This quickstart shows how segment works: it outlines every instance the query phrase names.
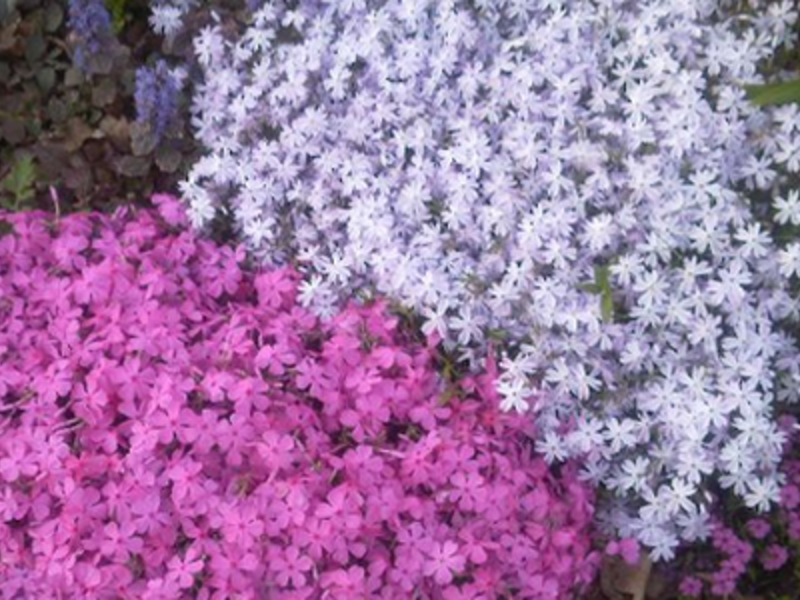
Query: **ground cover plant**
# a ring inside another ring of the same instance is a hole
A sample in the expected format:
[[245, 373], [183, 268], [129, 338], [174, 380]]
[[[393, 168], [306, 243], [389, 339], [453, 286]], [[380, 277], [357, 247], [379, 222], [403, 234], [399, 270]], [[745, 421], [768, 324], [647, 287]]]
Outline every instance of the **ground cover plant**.
[[2, 213], [0, 245], [0, 598], [210, 598], [537, 598], [555, 600], [571, 597], [593, 580], [600, 556], [592, 547], [593, 494], [568, 465], [554, 475], [535, 451], [531, 420], [501, 413], [492, 371], [448, 382], [437, 374], [438, 349], [416, 333], [403, 328], [382, 302], [349, 306], [324, 323], [297, 303], [299, 278], [292, 269], [250, 269], [241, 250], [217, 245], [187, 230], [182, 206], [172, 197], [158, 196], [159, 213], [123, 207], [112, 215], [85, 212], [64, 217], [37, 212]]
[[779, 402], [797, 401], [800, 372], [792, 329], [797, 323], [798, 244], [775, 235], [780, 226], [796, 227], [800, 138], [796, 107], [767, 112], [748, 102], [744, 84], [762, 82], [764, 66], [777, 50], [794, 44], [797, 13], [792, 2], [667, 1], [537, 2], [309, 2], [251, 2], [252, 23], [243, 30], [213, 23], [194, 35], [195, 61], [200, 68], [192, 99], [192, 127], [205, 152], [181, 187], [194, 226], [205, 227], [220, 215], [229, 216], [251, 252], [271, 264], [293, 263], [306, 276], [300, 299], [324, 317], [355, 293], [389, 295], [425, 317], [424, 328], [476, 366], [494, 346], [504, 353], [499, 384], [505, 409], [533, 413], [543, 433], [539, 448], [553, 461], [580, 456], [586, 478], [608, 490], [602, 520], [623, 536], [634, 536], [651, 548], [653, 559], [670, 559], [679, 546], [708, 536], [712, 500], [720, 487], [740, 497], [751, 509], [766, 510], [778, 500], [781, 478], [777, 469], [784, 437], [772, 418]]
[[[796, 425], [800, 364], [797, 352], [800, 280], [800, 113], [797, 106], [798, 8], [787, 0], [636, 0], [455, 1], [393, 0], [317, 1], [70, 0], [66, 7], [70, 36], [62, 44], [52, 5], [41, 0], [0, 1], [0, 83], [9, 82], [13, 93], [0, 92], [0, 110], [10, 106], [14, 120], [0, 122], [0, 137], [19, 136], [22, 119], [43, 114], [31, 99], [47, 100], [46, 118], [26, 122], [21, 151], [0, 150], [0, 205], [14, 211], [45, 202], [64, 212], [48, 155], [29, 139], [77, 95], [61, 89], [79, 71], [94, 108], [55, 133], [100, 167], [124, 173], [130, 190], [151, 187], [152, 164], [177, 170], [187, 161], [174, 153], [189, 122], [202, 155], [181, 187], [193, 226], [215, 240], [243, 240], [251, 257], [286, 277], [319, 337], [336, 336], [343, 319], [372, 319], [375, 299], [386, 295], [404, 324], [377, 343], [401, 344], [440, 387], [427, 403], [438, 433], [452, 426], [497, 434], [497, 415], [453, 409], [488, 400], [524, 416], [502, 419], [526, 449], [532, 444], [555, 466], [572, 459], [561, 488], [547, 475], [547, 489], [558, 495], [578, 479], [597, 487], [599, 535], [594, 546], [607, 549], [598, 590], [610, 599], [686, 597], [787, 600], [796, 596], [798, 571]], [[487, 494], [504, 485], [479, 468], [477, 478], [430, 478], [424, 491], [455, 505], [462, 519], [436, 512], [453, 536], [432, 538], [448, 567], [435, 570], [428, 539], [415, 563], [422, 597], [527, 597], [561, 593], [587, 578], [600, 559], [581, 542], [586, 572], [560, 578], [575, 554], [554, 566], [537, 554], [496, 556], [498, 586], [483, 590], [488, 562], [476, 563], [460, 535]], [[394, 459], [430, 434], [410, 410], [405, 418], [370, 405], [375, 386], [407, 384], [401, 373], [379, 366], [371, 389], [355, 403], [379, 423], [359, 429], [353, 414], [333, 416], [332, 453], [373, 452], [347, 467], [331, 462], [330, 490], [352, 476], [361, 483], [377, 452], [389, 469], [404, 467]], [[265, 540], [255, 574], [273, 587], [257, 588], [254, 597], [329, 595], [315, 560]], [[170, 570], [141, 575], [139, 559], [128, 563], [133, 589], [153, 594], [203, 595], [216, 564], [205, 560], [190, 589], [177, 589]], [[362, 569], [367, 595], [409, 596], [387, 568], [370, 566], [358, 543], [348, 560]], [[274, 348], [282, 374], [256, 364], [267, 381], [297, 387], [297, 349]], [[244, 296], [219, 277], [202, 280], [223, 320]], [[251, 435], [255, 425], [237, 416], [236, 398], [220, 383], [232, 435]], [[359, 534], [401, 561], [392, 526], [385, 525]], [[345, 369], [372, 369], [373, 340], [357, 336], [362, 346]], [[331, 358], [301, 327], [302, 353], [324, 363]], [[165, 451], [168, 462], [197, 444], [178, 432]], [[253, 493], [247, 477], [234, 483], [214, 473], [213, 482], [246, 496]], [[212, 541], [237, 546], [252, 566], [249, 541], [228, 540], [210, 524]], [[473, 498], [434, 492], [435, 486], [475, 486], [481, 490]], [[283, 484], [283, 468], [267, 472], [259, 493]], [[130, 43], [147, 23], [164, 43]], [[20, 469], [27, 455], [17, 447], [7, 455], [3, 469]], [[132, 49], [119, 81], [107, 58], [128, 52]], [[67, 169], [63, 183], [79, 197], [75, 184], [88, 170]], [[302, 564], [297, 575], [272, 569], [280, 561]], [[110, 198], [103, 190], [88, 179], [81, 184], [96, 198]], [[181, 212], [168, 200], [163, 213], [177, 226]], [[6, 27], [6, 7], [16, 5], [23, 16]], [[529, 589], [512, 573], [541, 575]], [[78, 65], [62, 75], [64, 48]], [[14, 522], [16, 539], [27, 540], [27, 523]], [[92, 547], [68, 574], [83, 573]], [[172, 551], [187, 552], [182, 529]], [[27, 562], [14, 581], [38, 571]], [[256, 348], [275, 343], [252, 334]], [[283, 437], [290, 455], [302, 446]], [[537, 482], [543, 465], [536, 460], [531, 469]], [[101, 551], [100, 572], [113, 560]], [[6, 63], [24, 55], [27, 67]], [[50, 597], [52, 588], [28, 593]]]

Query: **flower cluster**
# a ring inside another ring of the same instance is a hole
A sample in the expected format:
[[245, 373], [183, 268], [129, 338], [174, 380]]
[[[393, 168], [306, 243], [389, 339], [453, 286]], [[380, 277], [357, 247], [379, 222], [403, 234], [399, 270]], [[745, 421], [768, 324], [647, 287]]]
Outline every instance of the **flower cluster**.
[[177, 73], [169, 68], [165, 61], [160, 60], [152, 67], [141, 67], [136, 71], [135, 100], [138, 123], [149, 126], [155, 140], [159, 140], [170, 130], [177, 126], [179, 115], [179, 106], [182, 83], [182, 73]]
[[531, 420], [499, 412], [494, 370], [457, 381], [445, 381], [436, 374], [437, 349], [409, 335], [380, 303], [349, 307], [325, 323], [297, 304], [298, 277], [290, 269], [248, 272], [242, 252], [199, 239], [186, 230], [181, 204], [169, 197], [155, 197], [161, 213], [124, 209], [112, 216], [79, 213], [56, 221], [37, 213], [3, 215], [9, 233], [0, 239], [0, 597], [108, 599], [380, 598], [485, 599], [508, 597], [560, 600], [591, 580], [600, 555], [591, 549], [592, 494], [568, 466], [556, 477], [532, 450]]
[[[193, 39], [202, 76], [193, 99], [193, 126], [207, 154], [196, 163], [182, 188], [194, 226], [204, 227], [220, 211], [231, 214], [247, 247], [270, 263], [296, 262], [307, 276], [300, 299], [325, 316], [356, 290], [392, 296], [426, 316], [425, 332], [436, 333], [476, 364], [497, 337], [507, 343], [499, 386], [505, 409], [532, 410], [546, 434], [539, 447], [551, 459], [584, 456], [586, 479], [606, 485], [619, 502], [606, 511], [605, 521], [653, 549], [653, 558], [670, 558], [680, 543], [708, 535], [707, 484], [714, 480], [761, 509], [777, 500], [781, 480], [776, 471], [783, 437], [772, 420], [775, 403], [798, 399], [800, 360], [782, 324], [798, 318], [796, 292], [800, 267], [800, 244], [777, 245], [771, 218], [793, 223], [799, 218], [797, 191], [787, 187], [800, 169], [800, 121], [794, 108], [773, 116], [748, 104], [741, 84], [760, 81], [759, 64], [779, 47], [793, 43], [797, 14], [792, 1], [760, 2], [645, 0], [476, 1], [327, 1], [267, 2], [254, 11], [252, 25], [237, 38], [220, 24], [204, 28]], [[752, 188], [779, 199], [766, 213], [751, 204]], [[771, 137], [777, 118], [784, 134]]]
[[89, 70], [89, 59], [102, 51], [113, 37], [111, 16], [102, 0], [69, 0], [68, 9], [69, 13], [69, 27], [77, 39], [77, 44], [74, 59], [76, 64], [83, 70]]
[[770, 573], [783, 571], [783, 581], [776, 586], [774, 582], [766, 584], [774, 586], [771, 592], [778, 593], [783, 589], [794, 592], [798, 589], [800, 570], [800, 463], [798, 456], [800, 437], [795, 428], [796, 420], [789, 418], [784, 424], [790, 439], [787, 458], [780, 469], [786, 479], [778, 507], [768, 515], [753, 517], [748, 511], [740, 510], [726, 519], [729, 523], [716, 522], [713, 526], [709, 546], [688, 554], [695, 557], [682, 570], [692, 573], [685, 576], [679, 586], [681, 594], [688, 598], [703, 598], [705, 593], [715, 597], [728, 597], [743, 593], [761, 593], [764, 589], [764, 581], [771, 582]]
[[198, 4], [197, 0], [152, 0], [150, 3], [151, 15], [149, 21], [154, 31], [169, 38], [176, 36], [185, 26], [185, 21], [186, 17]]

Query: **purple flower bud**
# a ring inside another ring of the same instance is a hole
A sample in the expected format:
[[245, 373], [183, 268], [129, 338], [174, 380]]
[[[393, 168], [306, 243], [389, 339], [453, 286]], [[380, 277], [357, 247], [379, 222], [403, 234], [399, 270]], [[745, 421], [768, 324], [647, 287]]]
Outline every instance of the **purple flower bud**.
[[84, 71], [88, 69], [88, 61], [91, 56], [98, 54], [113, 37], [111, 17], [102, 0], [69, 0], [69, 25], [78, 41], [74, 58], [77, 66]]
[[148, 124], [157, 139], [161, 139], [167, 131], [175, 125], [178, 114], [179, 95], [181, 90], [181, 85], [177, 78], [170, 70], [164, 61], [160, 61], [153, 67], [144, 67], [139, 69], [136, 76], [135, 99], [137, 114], [137, 121], [141, 124]]

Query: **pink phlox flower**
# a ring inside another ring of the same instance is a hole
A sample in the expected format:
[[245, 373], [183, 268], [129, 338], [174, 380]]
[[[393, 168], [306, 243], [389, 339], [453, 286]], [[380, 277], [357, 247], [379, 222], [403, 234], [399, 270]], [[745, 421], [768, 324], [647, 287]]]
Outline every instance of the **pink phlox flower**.
[[67, 396], [72, 389], [73, 385], [72, 365], [66, 360], [58, 360], [50, 365], [42, 375], [34, 380], [33, 386], [40, 395], [42, 400], [47, 403], [55, 403], [58, 398]]
[[148, 580], [146, 589], [142, 595], [142, 600], [176, 600], [181, 598], [181, 588], [177, 581], [168, 577], [165, 578], [160, 577]]
[[560, 587], [556, 579], [539, 574], [526, 578], [527, 592], [530, 596], [539, 600], [561, 600], [559, 592]]
[[26, 503], [22, 494], [18, 494], [9, 486], [3, 486], [0, 490], [0, 523], [6, 523], [23, 518], [27, 510]]
[[345, 379], [345, 387], [361, 395], [368, 395], [377, 384], [382, 380], [382, 376], [377, 368], [372, 368], [362, 365], [356, 365], [354, 369], [349, 373]]
[[427, 559], [424, 566], [424, 574], [427, 576], [432, 576], [439, 585], [447, 585], [452, 581], [454, 573], [459, 572], [463, 570], [466, 562], [464, 557], [459, 552], [459, 547], [457, 543], [449, 540], [444, 542], [434, 542], [427, 552]]
[[443, 421], [449, 418], [453, 411], [447, 407], [435, 405], [428, 403], [419, 406], [415, 406], [409, 410], [408, 415], [411, 421], [418, 424], [427, 431], [431, 431], [435, 429], [438, 421]]
[[781, 491], [781, 503], [784, 508], [788, 510], [794, 510], [800, 506], [800, 487], [794, 484], [790, 484], [783, 487]]
[[768, 536], [771, 530], [771, 525], [766, 519], [760, 518], [752, 518], [746, 524], [746, 529], [756, 540], [763, 540]]
[[86, 258], [83, 253], [90, 245], [88, 237], [90, 231], [73, 229], [72, 231], [64, 231], [50, 243], [50, 248], [56, 263], [61, 269], [70, 270], [79, 270], [84, 269], [87, 263]]
[[296, 353], [288, 345], [279, 342], [275, 344], [268, 344], [261, 347], [258, 351], [254, 360], [254, 365], [259, 369], [265, 369], [271, 374], [275, 376], [283, 376], [286, 372], [286, 368], [296, 364], [298, 358]]
[[184, 459], [169, 467], [165, 474], [168, 480], [172, 483], [171, 498], [176, 505], [180, 505], [189, 495], [193, 486], [199, 483], [200, 475], [204, 466], [199, 462], [188, 459]]
[[628, 565], [635, 565], [639, 563], [641, 550], [638, 541], [633, 538], [625, 538], [618, 540], [613, 540], [606, 545], [606, 553], [610, 556], [618, 556], [624, 560]]
[[309, 390], [312, 395], [318, 398], [327, 391], [331, 390], [336, 386], [333, 378], [328, 375], [328, 370], [324, 365], [309, 358], [304, 358], [298, 364], [296, 368], [297, 374], [296, 384], [299, 390]]
[[329, 520], [311, 517], [305, 521], [305, 527], [293, 531], [293, 543], [300, 548], [305, 549], [309, 556], [315, 560], [319, 561], [325, 552], [330, 550], [330, 543], [333, 529]]
[[338, 333], [332, 336], [323, 346], [323, 354], [326, 359], [339, 368], [342, 372], [346, 373], [349, 368], [354, 367], [359, 364], [363, 357], [361, 347], [361, 343], [359, 339], [351, 335]]
[[32, 478], [38, 473], [39, 467], [35, 460], [34, 456], [30, 451], [29, 446], [21, 439], [15, 437], [0, 444], [0, 474], [7, 482], [11, 483], [22, 477]]
[[404, 492], [402, 486], [398, 485], [393, 485], [388, 481], [384, 481], [373, 493], [366, 496], [367, 515], [366, 520], [370, 523], [385, 523], [390, 526], [393, 530], [399, 530], [401, 527], [401, 513], [403, 508]]
[[289, 527], [291, 522], [291, 513], [285, 499], [281, 498], [275, 498], [269, 502], [264, 512], [264, 520], [266, 533], [271, 536], [275, 536], [279, 535]]
[[115, 270], [115, 263], [110, 259], [104, 259], [100, 264], [88, 266], [82, 270], [76, 279], [73, 288], [73, 296], [78, 303], [83, 305], [102, 304], [107, 303], [110, 298], [113, 286], [113, 281], [116, 277]]
[[449, 495], [450, 500], [457, 502], [461, 510], [468, 511], [476, 510], [486, 501], [487, 495], [487, 491], [484, 485], [484, 479], [479, 473], [461, 472], [456, 472], [450, 478], [450, 482], [454, 488]]
[[760, 560], [765, 569], [770, 571], [780, 570], [789, 559], [789, 552], [784, 546], [777, 544], [771, 544], [763, 551], [760, 557]]
[[357, 566], [352, 566], [346, 569], [340, 569], [324, 572], [320, 578], [320, 582], [327, 595], [322, 597], [338, 600], [358, 600], [367, 598], [366, 581], [364, 568]]
[[178, 198], [167, 194], [154, 194], [152, 197], [153, 204], [157, 207], [159, 215], [169, 226], [182, 228], [188, 225], [188, 221], [185, 207]]
[[175, 555], [168, 563], [167, 566], [168, 571], [167, 576], [167, 580], [173, 580], [181, 590], [190, 588], [194, 585], [196, 576], [204, 569], [204, 561], [199, 550], [194, 547], [190, 547], [182, 559]]
[[363, 498], [348, 485], [345, 484], [334, 487], [326, 496], [326, 500], [317, 506], [316, 513], [317, 517], [337, 520], [343, 517], [347, 518], [347, 513], [352, 513], [353, 509], [358, 509], [363, 503]]
[[181, 424], [181, 415], [182, 409], [180, 405], [176, 404], [172, 404], [164, 408], [157, 408], [148, 416], [148, 423], [157, 434], [158, 443], [165, 445], [169, 445], [175, 437]]
[[487, 551], [495, 548], [496, 544], [490, 541], [477, 540], [469, 529], [465, 529], [458, 533], [461, 544], [461, 548], [462, 552], [470, 562], [476, 565], [483, 565], [488, 559]]
[[258, 274], [255, 278], [254, 285], [257, 292], [259, 304], [261, 307], [270, 309], [275, 311], [293, 304], [295, 300], [297, 289], [296, 276], [291, 270], [285, 269], [271, 271]]
[[151, 489], [140, 492], [131, 502], [131, 513], [138, 532], [142, 534], [148, 533], [152, 534], [160, 528], [169, 525], [172, 521], [170, 514], [165, 510], [162, 509], [162, 502], [159, 489]]
[[241, 419], [249, 419], [252, 413], [253, 406], [258, 411], [265, 411], [269, 405], [269, 386], [259, 377], [246, 377], [238, 380], [232, 387], [229, 392], [229, 397], [234, 403], [237, 417]]
[[697, 577], [689, 576], [683, 578], [679, 586], [679, 592], [683, 595], [692, 598], [701, 598], [703, 591], [703, 581]]
[[433, 470], [432, 462], [430, 456], [435, 447], [431, 439], [431, 433], [422, 440], [414, 444], [406, 453], [402, 461], [401, 472], [404, 479], [413, 484], [421, 484], [426, 482], [429, 478]]
[[237, 381], [234, 375], [226, 371], [211, 370], [205, 374], [202, 383], [202, 390], [212, 402], [219, 403], [224, 401], [229, 390], [231, 390]]
[[268, 431], [262, 436], [260, 440], [253, 445], [269, 471], [273, 473], [290, 467], [294, 459], [295, 441], [290, 435], [281, 434], [274, 431]]
[[137, 531], [135, 525], [130, 521], [119, 524], [113, 521], [106, 524], [103, 528], [103, 538], [99, 548], [100, 553], [119, 562], [125, 562], [131, 554], [137, 554], [141, 552], [143, 548], [143, 540], [136, 535]]
[[85, 597], [91, 597], [90, 594], [101, 586], [103, 582], [102, 572], [98, 567], [86, 561], [80, 561], [75, 564], [74, 571], [75, 578], [83, 592]]
[[72, 408], [75, 414], [90, 425], [94, 426], [100, 424], [109, 405], [109, 395], [107, 391], [107, 384], [103, 379], [103, 375], [101, 371], [96, 370], [89, 373], [83, 383], [76, 385], [73, 395], [75, 401]]
[[490, 600], [490, 597], [481, 592], [477, 586], [470, 584], [465, 584], [459, 587], [454, 585], [446, 587], [443, 591], [442, 596], [443, 600]]
[[227, 419], [220, 419], [218, 422], [217, 443], [220, 448], [225, 454], [226, 460], [229, 466], [234, 467], [238, 467], [242, 465], [244, 457], [249, 453], [255, 433], [251, 425], [241, 419], [238, 415], [235, 414]]
[[242, 549], [250, 549], [265, 531], [264, 523], [256, 507], [248, 504], [240, 505], [223, 504], [218, 507], [218, 518], [211, 524], [220, 529], [226, 542], [233, 544]]
[[277, 583], [283, 587], [287, 587], [291, 584], [294, 588], [298, 589], [304, 587], [307, 581], [306, 573], [312, 569], [313, 565], [313, 561], [307, 556], [301, 553], [300, 549], [293, 545], [282, 551], [278, 550], [273, 553], [270, 558], [270, 568], [274, 570]]

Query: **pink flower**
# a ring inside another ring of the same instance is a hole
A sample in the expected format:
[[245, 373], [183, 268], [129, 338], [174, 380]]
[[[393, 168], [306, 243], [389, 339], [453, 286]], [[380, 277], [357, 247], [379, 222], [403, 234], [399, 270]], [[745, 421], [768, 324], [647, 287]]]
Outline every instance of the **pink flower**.
[[620, 556], [624, 561], [630, 565], [635, 565], [639, 563], [640, 559], [640, 547], [638, 541], [632, 538], [624, 538], [618, 541], [613, 541], [609, 542], [606, 548], [606, 553], [610, 556]]
[[270, 566], [276, 573], [276, 580], [278, 584], [284, 587], [291, 585], [298, 589], [306, 586], [306, 574], [313, 566], [313, 561], [307, 556], [301, 554], [299, 549], [295, 546], [290, 546], [283, 552], [276, 552], [270, 562]]
[[367, 598], [365, 586], [365, 572], [363, 568], [358, 566], [353, 566], [347, 569], [340, 569], [323, 573], [321, 580], [322, 587], [330, 593], [331, 597], [339, 600], [362, 599]]
[[703, 588], [703, 581], [696, 577], [684, 577], [679, 587], [679, 590], [682, 595], [694, 598], [699, 598], [702, 596]]
[[447, 585], [452, 581], [453, 573], [463, 570], [465, 563], [465, 558], [459, 554], [459, 548], [457, 543], [450, 541], [446, 541], [443, 543], [434, 542], [432, 546], [427, 552], [428, 556], [424, 568], [424, 572], [426, 576], [432, 576], [439, 585]]
[[13, 482], [22, 477], [34, 477], [38, 471], [38, 467], [25, 443], [19, 439], [11, 439], [4, 446], [0, 446], [0, 475], [8, 482]]
[[172, 196], [164, 194], [154, 194], [152, 197], [152, 202], [158, 209], [159, 213], [166, 223], [174, 227], [182, 227], [188, 224], [184, 205], [176, 198]]
[[789, 557], [788, 550], [783, 546], [776, 544], [770, 544], [760, 556], [761, 563], [767, 571], [772, 571], [780, 569], [787, 561]]
[[193, 547], [186, 552], [185, 558], [181, 559], [176, 556], [171, 559], [167, 565], [168, 572], [167, 579], [175, 582], [180, 589], [187, 589], [193, 586], [195, 582], [195, 576], [203, 570], [204, 564], [199, 551]]
[[[23, 213], [1, 217], [14, 221], [15, 234], [0, 241], [0, 434], [0, 591], [33, 598], [180, 598], [190, 593], [199, 600], [333, 598], [462, 597], [489, 600], [508, 587], [523, 597], [570, 597], [597, 569], [590, 542], [592, 494], [567, 467], [558, 475], [527, 452], [531, 423], [498, 413], [492, 401], [494, 375], [475, 375], [481, 383], [453, 381], [461, 400], [444, 409], [435, 361], [437, 350], [420, 343], [380, 302], [351, 306], [323, 323], [296, 303], [298, 274], [286, 269], [255, 274], [243, 267], [241, 250], [226, 250], [187, 231], [174, 199], [156, 198], [162, 213], [125, 209], [110, 215], [63, 216], [56, 228], [41, 214]], [[739, 569], [753, 550], [722, 534]]]
[[760, 518], [749, 519], [746, 525], [748, 531], [755, 539], [762, 540], [768, 536], [771, 530], [771, 526], [767, 520]]
[[103, 538], [99, 549], [102, 554], [119, 562], [124, 562], [129, 559], [130, 554], [136, 554], [141, 552], [143, 548], [143, 542], [141, 538], [136, 535], [136, 527], [130, 522], [123, 523], [121, 526], [114, 522], [110, 522], [103, 527]]

